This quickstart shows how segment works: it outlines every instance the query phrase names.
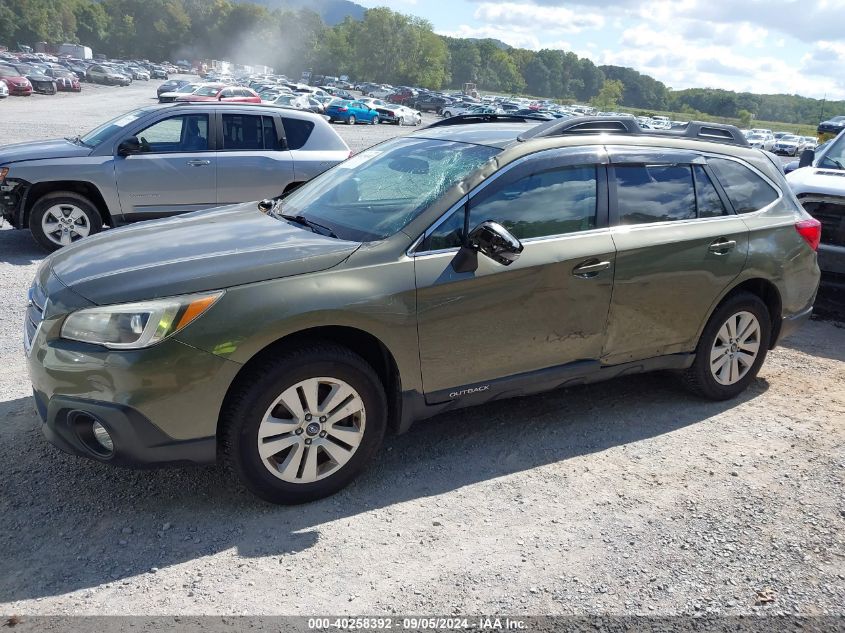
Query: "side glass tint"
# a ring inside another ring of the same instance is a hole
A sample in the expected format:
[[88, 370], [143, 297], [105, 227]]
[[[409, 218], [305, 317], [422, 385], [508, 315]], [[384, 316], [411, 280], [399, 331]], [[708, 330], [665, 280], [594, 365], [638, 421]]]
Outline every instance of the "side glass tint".
[[708, 163], [712, 168], [725, 191], [735, 210], [738, 214], [754, 212], [767, 206], [779, 198], [777, 191], [758, 175], [750, 169], [733, 160], [717, 158], [709, 158]]
[[690, 165], [620, 165], [615, 167], [619, 224], [626, 225], [692, 219], [696, 218], [695, 193]]

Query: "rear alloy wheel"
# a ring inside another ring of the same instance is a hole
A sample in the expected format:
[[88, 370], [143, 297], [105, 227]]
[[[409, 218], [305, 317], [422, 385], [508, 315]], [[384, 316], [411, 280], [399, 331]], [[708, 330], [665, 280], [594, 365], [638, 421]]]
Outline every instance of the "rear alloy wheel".
[[29, 227], [34, 238], [41, 246], [50, 251], [69, 245], [89, 235], [99, 232], [102, 227], [102, 220], [98, 211], [86, 197], [70, 192], [56, 192], [44, 196], [37, 201], [30, 212]]
[[756, 376], [767, 354], [771, 330], [771, 322], [767, 306], [755, 295], [743, 292], [731, 297], [719, 306], [704, 329], [697, 348], [694, 363], [684, 374], [686, 385], [696, 394], [715, 400], [725, 400], [735, 397], [744, 391]]
[[292, 504], [315, 500], [337, 492], [353, 480], [367, 464], [380, 446], [386, 427], [387, 408], [383, 389], [373, 369], [359, 356], [341, 346], [316, 344], [280, 355], [259, 367], [239, 382], [240, 388], [231, 395], [225, 414], [221, 448], [227, 460], [247, 487], [258, 496], [273, 503]]
[[349, 116], [349, 117], [347, 120], [347, 124], [350, 125], [355, 125], [356, 121], [355, 117], [353, 116]]

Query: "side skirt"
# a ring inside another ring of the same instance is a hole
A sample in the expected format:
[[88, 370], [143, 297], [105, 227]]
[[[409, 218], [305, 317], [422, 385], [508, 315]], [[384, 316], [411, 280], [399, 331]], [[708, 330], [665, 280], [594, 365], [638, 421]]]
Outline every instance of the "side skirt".
[[424, 395], [414, 391], [407, 391], [402, 393], [402, 415], [397, 429], [399, 433], [406, 432], [413, 422], [425, 419], [446, 411], [484, 404], [496, 400], [526, 396], [553, 390], [604, 381], [623, 376], [662, 370], [682, 370], [691, 367], [695, 357], [694, 353], [682, 353], [651, 358], [617, 365], [605, 366], [594, 360], [584, 360], [480, 383], [465, 385]]

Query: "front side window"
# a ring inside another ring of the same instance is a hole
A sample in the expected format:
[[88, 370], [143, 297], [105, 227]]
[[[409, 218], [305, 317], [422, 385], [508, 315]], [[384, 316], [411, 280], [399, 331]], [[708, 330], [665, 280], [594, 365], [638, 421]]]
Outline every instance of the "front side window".
[[191, 114], [172, 117], [157, 122], [136, 134], [141, 144], [141, 152], [161, 153], [208, 151], [208, 114]]
[[357, 155], [304, 185], [282, 201], [275, 213], [293, 216], [301, 216], [328, 229], [340, 238], [358, 241], [373, 241], [383, 239], [399, 231], [437, 200], [501, 150], [491, 147], [460, 142], [419, 138], [400, 138], [386, 142]]
[[695, 193], [691, 167], [687, 165], [621, 165], [615, 167], [615, 175], [619, 224], [626, 225], [692, 219], [696, 218]]
[[[526, 239], [559, 235], [596, 228], [597, 198], [598, 183], [595, 166], [576, 166], [521, 173], [514, 177], [503, 175], [500, 182], [494, 182], [470, 201], [469, 230], [488, 220], [500, 223], [518, 239]], [[464, 242], [464, 212], [458, 211], [429, 234], [419, 251], [437, 250], [458, 247]]]
[[708, 162], [722, 186], [728, 198], [738, 214], [754, 212], [767, 206], [778, 199], [778, 192], [759, 176], [750, 169], [732, 160], [717, 158], [709, 158]]

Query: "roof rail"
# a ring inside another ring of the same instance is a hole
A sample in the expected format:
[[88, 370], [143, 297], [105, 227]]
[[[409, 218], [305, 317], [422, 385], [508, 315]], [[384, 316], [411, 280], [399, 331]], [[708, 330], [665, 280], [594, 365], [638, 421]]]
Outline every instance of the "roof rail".
[[496, 114], [490, 113], [485, 113], [481, 114], [471, 114], [457, 115], [437, 121], [421, 129], [426, 129], [449, 126], [478, 123], [503, 122], [509, 123], [530, 122], [549, 122], [546, 117], [534, 115]]
[[521, 141], [537, 138], [569, 135], [604, 134], [655, 136], [676, 137], [748, 147], [749, 143], [741, 132], [736, 126], [724, 124], [692, 121], [681, 127], [665, 130], [642, 129], [632, 114], [624, 116], [588, 116], [549, 121], [537, 126], [519, 136]]

